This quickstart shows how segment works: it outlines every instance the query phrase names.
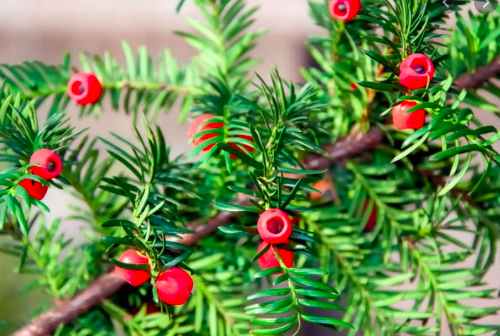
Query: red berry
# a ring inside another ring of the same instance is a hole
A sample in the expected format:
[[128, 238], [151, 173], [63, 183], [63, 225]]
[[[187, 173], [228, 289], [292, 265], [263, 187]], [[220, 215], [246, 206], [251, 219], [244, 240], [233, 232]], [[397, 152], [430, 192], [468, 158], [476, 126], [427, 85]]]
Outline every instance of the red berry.
[[[252, 143], [254, 143], [254, 140], [252, 136], [248, 135], [237, 135], [238, 138], [241, 138], [250, 141]], [[243, 146], [247, 151], [252, 152], [253, 152], [254, 148], [251, 146], [246, 144], [242, 144], [238, 146]]]
[[360, 10], [361, 5], [360, 0], [330, 0], [329, 6], [329, 10], [332, 17], [337, 20], [344, 21], [349, 21], [356, 17]]
[[409, 89], [413, 90], [423, 88], [425, 88], [429, 82], [433, 79], [435, 70], [432, 62], [426, 55], [420, 54], [414, 54], [409, 56], [404, 59], [400, 66], [400, 70], [399, 79], [400, 84]]
[[31, 164], [37, 163], [41, 166], [32, 166], [31, 169], [32, 173], [45, 179], [48, 180], [58, 177], [62, 169], [62, 161], [60, 157], [54, 152], [48, 149], [41, 149], [32, 154], [30, 161]]
[[261, 214], [258, 220], [258, 230], [259, 234], [264, 241], [270, 244], [278, 244], [285, 243], [288, 239], [292, 232], [292, 228], [291, 221], [289, 217], [284, 211], [276, 209], [270, 209]]
[[327, 195], [332, 191], [333, 187], [331, 182], [327, 180], [323, 179], [325, 180], [320, 180], [315, 182], [312, 186], [314, 188], [320, 191], [318, 192], [312, 192], [311, 195], [311, 199], [314, 200], [319, 200], [323, 198], [325, 196], [330, 196], [331, 198], [331, 195]]
[[354, 90], [356, 90], [358, 87], [356, 83], [353, 83], [349, 86]]
[[[375, 227], [377, 220], [377, 208], [375, 204], [374, 204], [371, 212], [363, 232], [368, 232], [372, 231]], [[364, 216], [369, 205], [369, 202], [370, 201], [366, 200], [363, 205], [362, 214]]]
[[419, 104], [409, 101], [404, 101], [399, 104], [393, 107], [392, 111], [393, 123], [396, 129], [400, 130], [409, 129], [413, 129], [417, 130], [423, 127], [425, 122], [425, 116], [426, 114], [424, 109], [420, 109], [410, 113], [406, 113], [406, 111], [415, 106]]
[[128, 310], [131, 315], [136, 316], [145, 308], [145, 314], [146, 316], [158, 313], [162, 312], [161, 311], [161, 310], [155, 303], [148, 301], [144, 303], [139, 307], [132, 307]]
[[100, 98], [102, 91], [102, 86], [98, 79], [94, 74], [90, 73], [83, 72], [79, 72], [72, 76], [68, 83], [67, 89], [67, 93], [70, 99], [81, 105], [93, 104]]
[[[285, 266], [288, 268], [292, 267], [293, 263], [294, 252], [292, 251], [271, 246], [258, 260], [261, 269], [265, 269], [277, 267], [281, 266], [277, 258], [273, 249], [276, 249]], [[266, 247], [268, 244], [264, 241], [259, 244], [258, 251], [260, 251]]]
[[[150, 277], [149, 271], [141, 270], [132, 270], [115, 266], [115, 274], [128, 282], [133, 286], [139, 286], [146, 282]], [[149, 264], [148, 258], [142, 255], [138, 252], [130, 249], [122, 253], [118, 260], [123, 263], [128, 264]]]
[[160, 313], [161, 311], [161, 310], [156, 304], [149, 302], [147, 302], [146, 305], [146, 315], [152, 315], [150, 314]]
[[158, 296], [164, 303], [171, 305], [182, 305], [190, 298], [193, 287], [193, 281], [190, 275], [182, 269], [177, 267], [172, 267], [159, 275], [156, 284]]
[[187, 132], [187, 137], [190, 142], [194, 142], [193, 141], [192, 137], [197, 134], [202, 126], [208, 119], [216, 117], [214, 115], [208, 114], [204, 114], [199, 116], [190, 124], [190, 125]]
[[[209, 114], [203, 114], [196, 118], [192, 123], [188, 129], [188, 134], [187, 132], [188, 139], [191, 139], [190, 142], [195, 146], [197, 146], [208, 140], [218, 136], [218, 133], [208, 133], [196, 138], [197, 139], [192, 139], [195, 135], [200, 132], [213, 129], [223, 128], [224, 124], [219, 122], [215, 122], [205, 123], [210, 119], [216, 116]], [[203, 151], [208, 151], [214, 147], [216, 143], [213, 143], [203, 148]]]
[[[248, 152], [253, 152], [254, 150], [254, 148], [250, 146], [245, 144], [235, 143], [229, 142], [228, 145], [242, 152], [244, 152], [244, 151], [241, 147], [241, 146], [245, 148]], [[254, 140], [252, 136], [246, 135], [237, 135], [236, 137], [240, 138], [245, 139], [253, 143], [254, 143]], [[231, 159], [236, 159], [236, 156], [232, 154], [230, 156]]]
[[30, 196], [38, 200], [42, 200], [45, 196], [48, 190], [48, 186], [43, 185], [43, 184], [38, 181], [33, 180], [29, 179], [24, 179], [18, 184], [25, 189]]

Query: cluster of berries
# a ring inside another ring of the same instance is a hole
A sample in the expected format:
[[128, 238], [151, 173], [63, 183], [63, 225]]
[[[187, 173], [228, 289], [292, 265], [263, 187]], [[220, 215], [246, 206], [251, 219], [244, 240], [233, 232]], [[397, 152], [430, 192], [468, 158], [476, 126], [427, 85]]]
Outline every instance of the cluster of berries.
[[[40, 177], [48, 181], [59, 176], [62, 169], [62, 160], [56, 153], [48, 149], [39, 149], [30, 157], [30, 164], [38, 164], [30, 167], [32, 174]], [[42, 200], [45, 196], [48, 190], [48, 186], [44, 185], [38, 181], [30, 179], [23, 179], [19, 185], [25, 189], [30, 196], [38, 200]]]
[[[193, 287], [193, 281], [190, 275], [182, 269], [178, 267], [171, 267], [159, 275], [156, 281], [156, 286], [159, 299], [169, 305], [182, 305], [190, 298]], [[150, 272], [143, 270], [132, 270], [116, 266], [115, 269], [115, 274], [128, 282], [133, 286], [140, 286], [150, 279]], [[149, 264], [149, 261], [147, 257], [134, 250], [127, 250], [117, 259], [124, 264]]]
[[[414, 54], [407, 57], [401, 64], [399, 78], [400, 84], [411, 90], [425, 88], [433, 78], [434, 74], [434, 66], [432, 62], [426, 55], [420, 54]], [[81, 105], [93, 104], [100, 98], [102, 91], [102, 85], [94, 74], [90, 73], [80, 72], [72, 76], [68, 84], [67, 93], [72, 100]], [[404, 101], [394, 107], [392, 112], [394, 126], [399, 130], [410, 129], [418, 129], [422, 128], [425, 122], [425, 110], [421, 109], [408, 113], [405, 112], [418, 104], [412, 101]], [[209, 114], [203, 114], [195, 119], [188, 129], [188, 137], [196, 147], [206, 141], [218, 136], [217, 132], [212, 133], [207, 131], [219, 129], [224, 127], [224, 123], [217, 121], [209, 122], [216, 116]], [[348, 21], [353, 19], [359, 12], [361, 4], [359, 0], [331, 0], [329, 8], [332, 16], [337, 20]], [[237, 144], [229, 141], [228, 145], [243, 152], [242, 146], [249, 152], [253, 151], [253, 147], [243, 144]], [[253, 142], [253, 138], [248, 135], [236, 135], [235, 137], [241, 138]], [[214, 147], [215, 143], [211, 143], [201, 150], [208, 151]], [[193, 137], [200, 132], [205, 133], [193, 140]], [[231, 159], [235, 159], [235, 155], [231, 154]], [[355, 83], [351, 87], [355, 89]]]
[[[204, 114], [197, 117], [191, 124], [188, 129], [187, 135], [188, 139], [195, 147], [209, 140], [218, 136], [217, 132], [211, 133], [210, 130], [224, 129], [224, 123], [220, 121], [217, 117], [211, 114]], [[228, 145], [244, 153], [243, 147], [249, 152], [253, 152], [254, 148], [245, 144], [239, 144], [229, 141]], [[234, 137], [247, 140], [253, 143], [255, 141], [251, 136], [238, 134], [234, 136], [229, 135], [229, 138]], [[201, 150], [205, 152], [210, 151], [215, 145], [215, 143], [210, 143]], [[233, 159], [237, 159], [232, 153], [229, 158]], [[196, 135], [200, 133], [204, 133], [197, 136]]]
[[279, 261], [276, 256], [275, 252], [277, 252], [283, 263], [288, 268], [292, 267], [294, 256], [293, 251], [275, 247], [272, 245], [281, 244], [289, 244], [288, 240], [292, 232], [292, 221], [288, 215], [284, 211], [277, 209], [269, 209], [261, 214], [258, 220], [258, 232], [263, 241], [259, 244], [258, 252], [267, 247], [268, 244], [271, 244], [270, 248], [258, 259], [259, 264], [262, 269], [277, 267], [281, 266]]
[[[177, 267], [172, 267], [160, 274], [156, 281], [156, 286], [159, 299], [165, 303], [171, 305], [183, 305], [189, 298], [193, 288], [193, 281], [190, 275], [182, 269]], [[288, 240], [292, 232], [292, 222], [290, 218], [284, 211], [276, 209], [270, 209], [261, 214], [258, 220], [258, 231], [263, 241], [258, 248], [259, 252], [269, 244], [273, 245], [280, 244], [289, 244]], [[286, 267], [292, 267], [294, 255], [293, 251], [272, 246], [258, 259], [259, 264], [262, 269], [280, 267], [280, 263], [276, 256], [275, 251], [278, 253], [281, 260]], [[117, 266], [115, 268], [115, 274], [128, 282], [133, 286], [140, 286], [150, 279], [150, 272], [143, 270], [132, 270]], [[127, 250], [121, 254], [118, 260], [122, 263], [127, 264], [149, 264], [148, 258], [135, 250]]]
[[[403, 60], [400, 66], [399, 83], [410, 90], [414, 90], [424, 88], [432, 81], [434, 74], [434, 66], [431, 60], [425, 55], [417, 53], [409, 56]], [[418, 105], [416, 102], [406, 100], [393, 107], [392, 111], [393, 123], [396, 129], [400, 130], [409, 129], [419, 129], [424, 126], [426, 114], [424, 109], [419, 109], [410, 113], [405, 113], [410, 109]], [[329, 10], [332, 17], [337, 20], [342, 21], [349, 21], [355, 18], [359, 13], [361, 6], [360, 0], [330, 0], [329, 5]], [[351, 86], [354, 90], [356, 86]]]
[[[431, 60], [426, 55], [420, 54], [414, 54], [405, 58], [401, 64], [400, 69], [399, 80], [400, 84], [410, 90], [425, 88], [432, 80], [434, 76], [434, 66]], [[419, 109], [410, 113], [405, 112], [418, 105], [416, 102], [406, 100], [393, 107], [392, 114], [394, 127], [400, 130], [409, 129], [413, 129], [417, 130], [423, 127], [425, 122], [426, 113], [424, 109]]]
[[[432, 61], [426, 56], [422, 54], [414, 54], [407, 57], [401, 64], [399, 78], [401, 84], [411, 90], [425, 88], [432, 79], [434, 75], [434, 67]], [[72, 77], [68, 84], [68, 95], [72, 100], [81, 105], [93, 104], [100, 98], [102, 91], [102, 87], [96, 76], [90, 73], [79, 72]], [[425, 110], [421, 109], [408, 113], [405, 112], [418, 104], [412, 101], [404, 101], [394, 107], [392, 112], [394, 126], [399, 130], [410, 129], [418, 129], [422, 128], [425, 122]], [[194, 146], [198, 146], [204, 142], [218, 136], [217, 132], [212, 133], [207, 131], [219, 129], [224, 127], [224, 123], [216, 121], [210, 122], [216, 116], [209, 114], [203, 114], [194, 120], [188, 130], [188, 137]], [[346, 21], [350, 20], [356, 16], [360, 7], [359, 0], [344, 1], [338, 0], [332, 0], [330, 8], [334, 17], [340, 20]], [[243, 144], [237, 144], [233, 142], [228, 142], [228, 145], [240, 151], [244, 152], [241, 146], [249, 152], [253, 152], [253, 147]], [[250, 135], [236, 135], [235, 137], [245, 139], [251, 142], [255, 142]], [[215, 143], [211, 143], [201, 150], [205, 152], [212, 149]], [[193, 140], [193, 137], [200, 132], [205, 133]], [[339, 14], [342, 9], [346, 13], [342, 16]], [[230, 154], [231, 159], [237, 158], [232, 154]], [[357, 85], [354, 84], [350, 86], [355, 89]]]

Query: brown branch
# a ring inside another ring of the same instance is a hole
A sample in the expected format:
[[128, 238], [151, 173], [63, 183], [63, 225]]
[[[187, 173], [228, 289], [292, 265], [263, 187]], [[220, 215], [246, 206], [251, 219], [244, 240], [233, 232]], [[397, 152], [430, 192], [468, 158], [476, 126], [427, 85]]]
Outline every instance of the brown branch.
[[[228, 224], [230, 220], [240, 215], [242, 213], [237, 213], [219, 212], [217, 215], [210, 219], [204, 224], [202, 225], [197, 221], [192, 222], [188, 224], [188, 228], [194, 231], [194, 233], [184, 235], [182, 239], [178, 240], [174, 240], [186, 245], [192, 245], [194, 244], [208, 235], [219, 227]], [[244, 198], [236, 202], [236, 204], [241, 205], [249, 205], [248, 199]]]
[[[118, 291], [126, 282], [112, 273], [108, 273], [101, 276], [80, 293], [67, 302], [59, 305], [48, 312], [41, 315], [13, 334], [13, 336], [46, 336], [51, 334], [59, 325], [68, 323], [100, 303]], [[324, 169], [337, 162], [356, 155], [367, 150], [375, 148], [382, 140], [383, 134], [379, 128], [372, 128], [366, 134], [362, 134], [356, 129], [347, 137], [335, 144], [324, 147], [329, 157], [313, 156], [308, 157], [305, 164], [308, 169]], [[201, 226], [197, 220], [187, 225], [194, 233], [184, 235], [182, 239], [176, 241], [187, 245], [192, 245], [208, 235], [219, 227], [227, 224], [240, 213], [219, 212], [217, 215]], [[248, 199], [240, 199], [237, 203], [243, 205], [248, 203]]]
[[[108, 273], [101, 276], [80, 293], [66, 303], [62, 303], [48, 312], [41, 315], [13, 334], [13, 336], [45, 336], [49, 335], [61, 324], [65, 324], [88, 311], [93, 307], [101, 303], [106, 299], [115, 293], [126, 284], [126, 281], [118, 277], [113, 273]], [[194, 233], [184, 235], [182, 239], [176, 241], [186, 245], [192, 245], [209, 234], [214, 231], [219, 227], [227, 224], [230, 220], [238, 215], [238, 213], [220, 212], [202, 226], [196, 221], [188, 224], [188, 227], [194, 230]], [[243, 205], [248, 202], [242, 199], [237, 203]]]
[[125, 284], [124, 280], [115, 276], [113, 273], [103, 275], [88, 286], [85, 290], [78, 294], [72, 299], [66, 303], [61, 304], [50, 311], [41, 315], [32, 321], [27, 325], [13, 334], [13, 336], [46, 336], [52, 334], [55, 329], [60, 325], [68, 322], [85, 313], [93, 307], [103, 302], [108, 297], [115, 293]]
[[473, 73], [467, 73], [461, 76], [455, 81], [455, 85], [460, 89], [473, 89], [477, 88], [499, 74], [500, 72], [500, 57], [493, 60], [488, 64], [484, 66], [479, 68]]
[[324, 149], [327, 153], [327, 157], [312, 154], [307, 157], [305, 165], [307, 169], [316, 170], [320, 170], [325, 169], [332, 165], [365, 151], [373, 149], [379, 145], [383, 138], [383, 131], [377, 127], [372, 127], [367, 133], [362, 134], [356, 129], [349, 135], [335, 144], [325, 146]]

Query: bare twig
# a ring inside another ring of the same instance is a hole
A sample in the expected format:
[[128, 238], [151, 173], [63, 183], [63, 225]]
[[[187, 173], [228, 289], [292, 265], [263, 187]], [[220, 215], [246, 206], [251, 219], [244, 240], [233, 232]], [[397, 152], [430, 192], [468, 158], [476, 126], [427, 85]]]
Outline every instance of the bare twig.
[[350, 157], [352, 157], [362, 152], [373, 149], [379, 145], [383, 138], [383, 131], [377, 127], [372, 127], [367, 133], [363, 134], [356, 129], [349, 135], [340, 141], [334, 144], [328, 145], [324, 148], [327, 153], [327, 157], [312, 154], [308, 156], [305, 165], [307, 169], [318, 170], [325, 169], [332, 165], [340, 162]]
[[500, 72], [500, 57], [493, 60], [488, 64], [484, 66], [479, 68], [476, 72], [472, 73], [467, 73], [458, 78], [455, 82], [455, 85], [460, 89], [473, 89], [477, 88], [499, 74]]
[[[85, 313], [118, 291], [126, 282], [112, 273], [108, 273], [101, 276], [86, 289], [67, 302], [59, 305], [48, 312], [41, 315], [13, 334], [13, 336], [48, 336], [60, 325], [69, 323], [77, 317]], [[330, 166], [331, 164], [374, 148], [382, 141], [383, 135], [379, 128], [373, 128], [365, 134], [355, 131], [336, 144], [324, 147], [329, 157], [311, 156], [306, 159], [306, 166], [310, 169], [324, 169]], [[184, 235], [182, 239], [177, 241], [186, 245], [192, 245], [208, 235], [219, 227], [228, 224], [238, 213], [219, 212], [217, 215], [201, 226], [198, 220], [187, 225], [194, 233]], [[248, 204], [248, 199], [240, 199], [237, 204]]]
[[96, 305], [101, 303], [108, 297], [115, 293], [125, 284], [124, 280], [111, 273], [103, 275], [88, 286], [85, 290], [78, 294], [72, 299], [66, 303], [62, 303], [48, 312], [41, 315], [32, 321], [27, 325], [13, 334], [13, 336], [46, 336], [52, 334], [55, 329], [60, 325], [71, 321], [89, 310]]
[[[187, 245], [192, 245], [194, 244], [208, 235], [219, 227], [228, 224], [230, 220], [236, 217], [242, 213], [236, 213], [220, 212], [212, 218], [202, 225], [197, 221], [192, 222], [188, 224], [188, 228], [194, 231], [194, 233], [184, 235], [182, 239], [178, 240], [181, 243]], [[241, 205], [245, 205], [249, 204], [248, 199], [242, 199], [235, 203]]]

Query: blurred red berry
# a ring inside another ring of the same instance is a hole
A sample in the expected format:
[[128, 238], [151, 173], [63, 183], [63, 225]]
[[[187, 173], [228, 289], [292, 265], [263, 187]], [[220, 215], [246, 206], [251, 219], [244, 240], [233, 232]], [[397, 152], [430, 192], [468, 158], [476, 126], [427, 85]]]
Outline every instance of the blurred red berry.
[[[243, 147], [249, 152], [253, 152], [254, 150], [254, 148], [246, 144], [244, 144], [229, 142], [228, 145], [242, 152], [244, 152], [245, 151], [241, 148]], [[246, 135], [236, 135], [236, 137], [240, 138], [245, 139], [253, 143], [254, 143], [254, 140], [252, 136]], [[232, 154], [230, 156], [231, 159], [236, 159], [236, 156]]]
[[42, 200], [45, 196], [48, 190], [48, 186], [43, 185], [43, 184], [38, 181], [33, 180], [29, 179], [24, 179], [18, 184], [22, 187], [27, 191], [28, 195], [38, 200]]
[[[208, 120], [215, 117], [214, 115], [210, 114], [204, 114], [199, 116], [193, 121], [188, 129], [187, 137], [190, 141], [195, 147], [199, 145], [208, 140], [218, 136], [218, 133], [208, 133], [200, 136], [193, 139], [194, 136], [200, 132], [201, 132], [213, 129], [223, 128], [225, 124], [218, 122], [213, 122], [207, 123]], [[215, 143], [208, 145], [201, 151], [208, 151], [214, 147]]]
[[425, 119], [426, 113], [424, 109], [420, 109], [410, 113], [406, 113], [406, 111], [413, 107], [419, 105], [415, 102], [409, 101], [404, 101], [399, 104], [393, 107], [392, 112], [393, 123], [396, 129], [401, 130], [409, 129], [413, 129], [417, 130], [423, 127], [425, 123]]
[[361, 4], [360, 0], [330, 0], [329, 6], [329, 10], [332, 17], [337, 20], [342, 21], [349, 21], [355, 18], [358, 14], [361, 8]]
[[67, 89], [67, 93], [70, 99], [81, 105], [93, 104], [93, 103], [97, 102], [101, 95], [102, 91], [102, 86], [98, 79], [94, 74], [90, 73], [83, 72], [79, 72], [72, 76], [68, 83]]

